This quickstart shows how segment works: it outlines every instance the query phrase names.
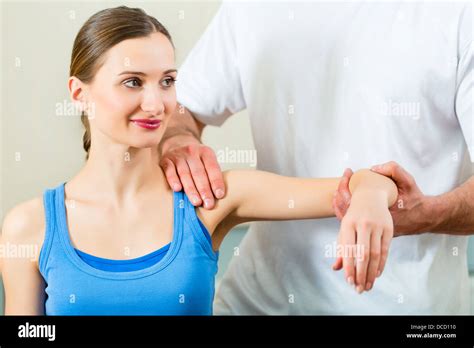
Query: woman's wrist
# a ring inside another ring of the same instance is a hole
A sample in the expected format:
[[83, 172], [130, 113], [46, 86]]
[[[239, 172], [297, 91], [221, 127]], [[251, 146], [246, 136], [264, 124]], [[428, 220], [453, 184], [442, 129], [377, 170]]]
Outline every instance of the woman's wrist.
[[396, 201], [398, 194], [398, 190], [396, 185], [391, 179], [367, 169], [363, 169], [354, 173], [351, 178], [349, 183], [349, 187], [352, 196], [364, 191], [366, 196], [370, 196], [383, 198], [387, 205], [387, 207], [391, 207]]
[[366, 188], [362, 187], [358, 187], [360, 188], [355, 189], [352, 195], [351, 200], [351, 204], [363, 204], [369, 206], [375, 205], [378, 206], [382, 205], [388, 208], [389, 204], [389, 198], [387, 192], [383, 190], [368, 187]]

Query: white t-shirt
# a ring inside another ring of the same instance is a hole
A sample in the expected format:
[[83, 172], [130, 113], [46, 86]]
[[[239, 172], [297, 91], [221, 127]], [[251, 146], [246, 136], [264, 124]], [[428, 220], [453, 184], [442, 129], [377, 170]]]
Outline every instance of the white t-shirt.
[[[302, 2], [295, 3], [225, 2], [180, 69], [177, 86], [178, 100], [206, 125], [221, 125], [230, 115], [247, 108], [258, 157], [257, 169], [298, 177], [340, 177], [345, 167], [357, 169], [392, 160], [396, 161], [415, 177], [422, 191], [428, 195], [442, 194], [453, 189], [469, 177], [474, 156], [473, 128], [473, 38], [472, 7], [471, 3], [356, 2], [340, 3]], [[331, 250], [339, 230], [339, 222], [334, 218], [319, 220], [253, 223], [241, 244], [238, 256], [234, 256], [217, 291], [214, 307], [215, 314], [468, 314], [470, 307], [468, 274], [466, 253], [467, 237], [430, 234], [395, 238], [392, 242], [386, 269], [371, 291], [360, 295], [345, 281], [343, 272], [334, 272], [331, 267], [334, 260]]]

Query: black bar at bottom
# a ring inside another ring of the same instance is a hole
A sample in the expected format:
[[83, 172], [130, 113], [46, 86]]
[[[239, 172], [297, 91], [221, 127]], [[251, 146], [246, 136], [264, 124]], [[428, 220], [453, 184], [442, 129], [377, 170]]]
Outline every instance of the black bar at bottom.
[[281, 344], [295, 345], [304, 343], [333, 345], [338, 344], [351, 345], [384, 344], [399, 345], [426, 346], [441, 345], [474, 347], [474, 316], [249, 316], [175, 317], [140, 316], [55, 316], [47, 317], [25, 316], [1, 316], [0, 321], [0, 348], [7, 348], [14, 345], [27, 346], [77, 344], [131, 344], [136, 347], [142, 344], [218, 344], [223, 345], [232, 343]]

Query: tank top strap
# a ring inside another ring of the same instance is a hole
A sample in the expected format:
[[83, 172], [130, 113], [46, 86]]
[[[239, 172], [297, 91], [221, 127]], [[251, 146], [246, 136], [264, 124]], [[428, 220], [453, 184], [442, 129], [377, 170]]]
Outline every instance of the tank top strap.
[[184, 240], [188, 240], [192, 243], [197, 243], [201, 245], [207, 255], [213, 260], [217, 260], [219, 255], [219, 251], [214, 251], [212, 247], [212, 240], [210, 234], [207, 229], [204, 225], [200, 220], [196, 212], [196, 208], [194, 206], [188, 198], [184, 191], [181, 191], [179, 196], [179, 202], [181, 208], [184, 209], [183, 220], [183, 227]]
[[50, 189], [46, 189], [43, 194], [43, 202], [45, 218], [45, 230], [43, 244], [40, 251], [39, 260], [39, 269], [42, 274], [45, 271], [48, 258], [54, 243], [59, 243], [59, 239], [54, 237], [59, 230], [58, 211], [58, 200], [63, 198], [59, 195], [61, 195], [61, 190], [64, 184], [61, 184], [55, 188]]

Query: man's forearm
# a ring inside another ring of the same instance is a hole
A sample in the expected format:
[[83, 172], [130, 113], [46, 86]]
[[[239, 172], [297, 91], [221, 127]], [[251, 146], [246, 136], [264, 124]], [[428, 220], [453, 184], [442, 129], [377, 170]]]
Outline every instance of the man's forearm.
[[451, 234], [456, 235], [469, 235], [474, 234], [474, 177], [471, 178], [455, 189], [447, 193], [437, 196], [427, 197], [426, 214], [432, 219], [432, 223], [429, 228], [430, 232]]
[[168, 122], [166, 131], [160, 143], [159, 148], [160, 154], [165, 152], [170, 148], [182, 144], [193, 142], [200, 142], [202, 131], [205, 126], [193, 117], [190, 111], [183, 106], [178, 104], [174, 113]]

